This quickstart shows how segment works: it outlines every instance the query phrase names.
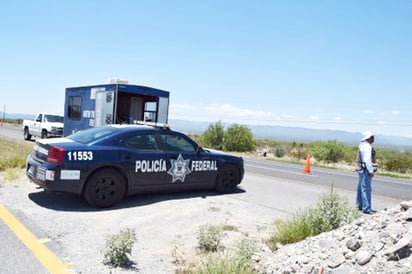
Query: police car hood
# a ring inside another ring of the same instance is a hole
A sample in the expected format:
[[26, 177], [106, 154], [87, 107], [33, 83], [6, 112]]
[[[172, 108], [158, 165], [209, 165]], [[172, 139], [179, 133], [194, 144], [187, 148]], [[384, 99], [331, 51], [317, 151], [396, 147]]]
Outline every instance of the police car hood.
[[205, 150], [207, 152], [212, 153], [210, 154], [220, 155], [229, 156], [236, 157], [240, 158], [239, 157], [232, 154], [231, 154], [218, 150], [206, 148], [203, 148], [203, 150]]

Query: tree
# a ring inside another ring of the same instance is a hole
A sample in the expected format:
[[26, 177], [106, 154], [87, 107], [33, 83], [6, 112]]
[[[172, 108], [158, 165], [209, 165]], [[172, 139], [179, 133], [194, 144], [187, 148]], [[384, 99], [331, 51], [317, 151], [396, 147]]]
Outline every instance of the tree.
[[252, 133], [250, 129], [244, 126], [239, 125], [235, 124], [229, 127], [228, 127], [225, 133], [224, 144], [224, 148], [229, 151], [234, 151], [243, 152], [252, 151], [256, 149], [256, 142]]
[[328, 163], [336, 163], [344, 159], [345, 159], [345, 153], [347, 149], [347, 146], [334, 140], [332, 142], [331, 140], [326, 142], [318, 142], [313, 144], [312, 151], [313, 156], [317, 159], [321, 161], [324, 161]]
[[205, 132], [204, 131], [200, 137], [200, 138], [202, 145], [202, 146], [214, 149], [222, 150], [223, 149], [224, 137], [224, 127], [221, 122], [221, 121], [217, 122], [217, 123], [209, 125], [209, 126]]

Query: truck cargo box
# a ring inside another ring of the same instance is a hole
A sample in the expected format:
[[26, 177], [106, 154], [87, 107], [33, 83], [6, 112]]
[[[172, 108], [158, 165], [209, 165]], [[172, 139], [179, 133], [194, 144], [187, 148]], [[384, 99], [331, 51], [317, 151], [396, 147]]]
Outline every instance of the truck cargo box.
[[140, 121], [149, 121], [159, 123], [168, 123], [169, 96], [170, 92], [163, 90], [144, 86], [125, 84], [112, 83], [99, 85], [72, 87], [66, 88], [65, 97], [64, 122], [64, 128], [63, 135], [66, 136], [83, 129], [110, 124], [131, 124]]

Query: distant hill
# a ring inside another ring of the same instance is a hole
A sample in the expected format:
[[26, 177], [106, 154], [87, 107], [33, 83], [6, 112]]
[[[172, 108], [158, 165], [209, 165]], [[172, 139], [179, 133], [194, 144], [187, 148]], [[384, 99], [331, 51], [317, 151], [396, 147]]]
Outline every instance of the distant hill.
[[[249, 128], [257, 139], [267, 139], [291, 142], [310, 142], [334, 140], [353, 146], [358, 145], [362, 136], [361, 133], [355, 133], [337, 130], [326, 130], [295, 127], [278, 126], [244, 125]], [[397, 136], [377, 135], [375, 146], [377, 147], [392, 148], [408, 151], [412, 151], [412, 138]], [[182, 120], [174, 119], [170, 119], [168, 124], [171, 124], [172, 128], [190, 134], [202, 134], [208, 127], [208, 126], [216, 122], [205, 122]], [[34, 119], [36, 115], [26, 114], [10, 114], [6, 113], [5, 117], [8, 119]], [[0, 110], [0, 119], [3, 119], [3, 114]], [[225, 127], [230, 126], [230, 124], [222, 123]]]
[[[244, 125], [249, 128], [257, 139], [268, 139], [292, 142], [310, 142], [336, 140], [338, 142], [344, 143], [348, 145], [354, 146], [358, 145], [362, 137], [362, 133], [355, 133], [337, 130], [328, 130], [280, 126], [270, 126]], [[377, 135], [375, 146], [377, 147], [394, 148], [402, 150], [412, 151], [412, 138], [397, 136]], [[212, 122], [206, 122], [188, 121], [171, 119], [169, 122], [173, 129], [193, 134], [200, 134], [205, 131]], [[221, 123], [225, 126], [229, 126], [230, 124]]]
[[[33, 119], [37, 116], [36, 115], [26, 114], [13, 114], [5, 113], [5, 118], [8, 119]], [[0, 111], [0, 119], [4, 118], [3, 117], [3, 112]]]

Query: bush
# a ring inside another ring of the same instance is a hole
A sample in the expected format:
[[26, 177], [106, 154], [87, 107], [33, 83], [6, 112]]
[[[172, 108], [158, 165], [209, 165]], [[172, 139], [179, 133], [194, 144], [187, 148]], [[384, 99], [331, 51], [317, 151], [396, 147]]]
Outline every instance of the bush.
[[[325, 143], [323, 142], [318, 142], [313, 144], [311, 150], [312, 154], [317, 160], [326, 162], [327, 163], [336, 163], [345, 159], [346, 157], [346, 152], [348, 149], [348, 147], [342, 143], [339, 143], [335, 141], [329, 141]], [[355, 159], [356, 157], [356, 153], [353, 158]]]
[[108, 238], [103, 255], [104, 253], [104, 259], [105, 263], [114, 265], [115, 266], [124, 266], [131, 262], [130, 261], [128, 254], [130, 255], [132, 251], [132, 248], [136, 239], [134, 231], [129, 229], [125, 229], [119, 233]]
[[239, 125], [235, 124], [229, 127], [228, 127], [225, 133], [224, 142], [224, 148], [229, 151], [247, 152], [256, 150], [256, 142], [252, 133], [250, 129], [244, 126]]
[[195, 269], [186, 273], [207, 274], [251, 274], [256, 273], [252, 266], [250, 262], [239, 258], [238, 256], [227, 254], [223, 255], [217, 254], [212, 254], [214, 255], [209, 255], [203, 263]]
[[198, 235], [197, 237], [198, 241], [199, 248], [203, 251], [209, 252], [213, 252], [217, 251], [220, 246], [222, 235], [222, 229], [220, 226], [204, 225], [199, 228]]
[[[257, 272], [253, 268], [251, 261], [252, 256], [257, 250], [257, 246], [255, 241], [251, 239], [242, 239], [238, 244], [236, 253], [232, 251], [228, 252], [217, 253], [209, 254], [204, 259], [201, 264], [193, 269], [187, 269], [178, 273], [193, 274], [191, 273], [202, 274], [252, 274]], [[219, 233], [214, 230], [218, 227], [209, 226], [205, 226], [201, 229], [208, 230], [207, 234], [217, 235]]]
[[293, 213], [291, 217], [287, 220], [279, 220], [275, 222], [275, 224], [277, 231], [269, 239], [267, 244], [272, 250], [276, 250], [278, 244], [286, 244], [298, 242], [303, 240], [307, 237], [312, 235], [312, 230], [311, 226], [309, 210], [300, 211]]
[[251, 239], [245, 238], [239, 242], [238, 246], [238, 256], [236, 256], [242, 260], [250, 260], [257, 250], [257, 245], [255, 241]]
[[330, 193], [325, 194], [321, 195], [320, 201], [317, 203], [317, 207], [310, 212], [310, 218], [312, 230], [314, 235], [318, 234], [335, 229], [345, 224], [349, 223], [357, 217], [359, 216], [357, 211], [349, 207], [347, 199], [340, 196], [334, 191], [332, 185]]
[[280, 145], [276, 145], [274, 150], [274, 154], [275, 156], [280, 158], [283, 157], [288, 154], [290, 150], [289, 146], [288, 146], [284, 144], [278, 144]]
[[304, 146], [303, 144], [298, 145], [294, 142], [292, 145], [292, 148], [289, 150], [288, 155], [289, 156], [293, 158], [297, 158], [299, 160], [305, 158], [306, 158], [309, 153], [309, 148]]
[[391, 155], [389, 159], [384, 162], [384, 167], [389, 171], [394, 172], [398, 172], [403, 174], [407, 173], [412, 170], [412, 156], [408, 153], [400, 153], [395, 155]]
[[278, 244], [286, 244], [298, 242], [303, 240], [307, 237], [312, 236], [335, 229], [345, 224], [349, 223], [359, 216], [359, 213], [354, 209], [349, 207], [347, 200], [339, 196], [331, 187], [330, 193], [321, 195], [320, 200], [315, 208], [308, 208], [293, 214], [291, 218], [285, 221], [281, 220], [277, 221], [275, 224], [277, 231], [269, 238], [268, 243], [269, 247], [273, 250], [276, 250]]
[[208, 147], [209, 148], [221, 150], [223, 149], [224, 137], [224, 128], [221, 122], [222, 121], [217, 122], [217, 123], [209, 125], [209, 126], [206, 131], [201, 134], [200, 139], [202, 146]]

